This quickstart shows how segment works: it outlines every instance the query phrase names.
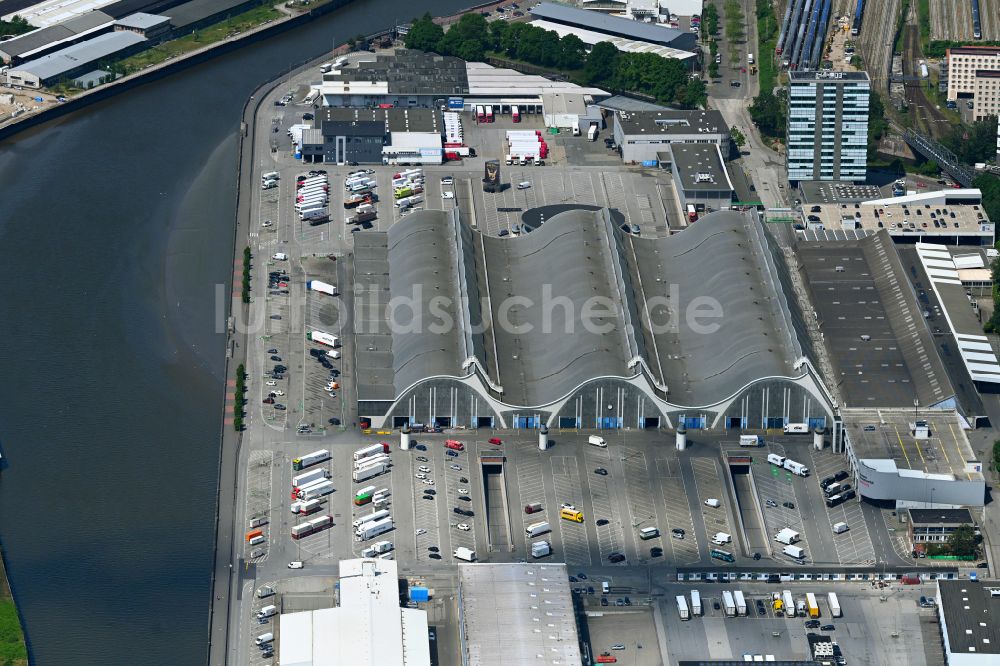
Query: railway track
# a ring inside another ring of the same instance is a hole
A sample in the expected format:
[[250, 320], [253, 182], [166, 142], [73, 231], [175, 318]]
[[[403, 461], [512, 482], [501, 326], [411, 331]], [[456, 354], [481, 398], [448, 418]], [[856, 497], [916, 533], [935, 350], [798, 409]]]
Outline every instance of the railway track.
[[888, 85], [897, 18], [900, 12], [901, 0], [883, 0], [877, 3], [877, 11], [874, 3], [866, 8], [858, 43], [867, 70], [872, 81], [873, 89], [883, 91], [888, 90]]
[[[945, 40], [974, 42], [973, 36], [971, 0], [930, 0], [930, 40]], [[1000, 40], [1000, 0], [980, 0], [980, 8], [982, 35], [982, 40]]]

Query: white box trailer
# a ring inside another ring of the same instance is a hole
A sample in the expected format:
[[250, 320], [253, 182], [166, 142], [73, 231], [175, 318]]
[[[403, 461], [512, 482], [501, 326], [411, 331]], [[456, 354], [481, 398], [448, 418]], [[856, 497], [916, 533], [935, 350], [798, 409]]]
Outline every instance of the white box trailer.
[[383, 463], [353, 471], [352, 475], [354, 482], [361, 482], [379, 475], [385, 473], [389, 467]]
[[531, 555], [535, 558], [541, 558], [550, 555], [552, 552], [551, 546], [548, 541], [533, 542], [531, 545]]
[[532, 538], [547, 533], [551, 531], [550, 524], [546, 521], [541, 521], [528, 525], [525, 529], [527, 537]]
[[838, 598], [835, 592], [829, 592], [828, 595], [828, 603], [830, 607], [831, 612], [831, 616], [837, 618], [841, 617], [842, 613]]
[[803, 559], [805, 555], [804, 550], [800, 547], [792, 545], [787, 545], [782, 549], [782, 553], [797, 560]]
[[389, 452], [389, 448], [388, 444], [378, 443], [355, 451], [352, 456], [354, 461], [359, 461], [367, 458]]
[[733, 617], [736, 615], [736, 605], [732, 593], [728, 590], [723, 590], [723, 608], [726, 616]]
[[469, 562], [476, 562], [476, 555], [475, 551], [465, 547], [459, 547], [453, 551], [453, 556], [454, 558]]
[[300, 212], [299, 218], [303, 221], [308, 221], [312, 226], [328, 220], [329, 216], [324, 205], [324, 207], [314, 208]]
[[314, 331], [307, 333], [307, 340], [332, 347], [337, 347], [339, 342], [339, 338], [321, 331]]
[[805, 477], [809, 475], [809, 470], [806, 466], [791, 459], [785, 459], [783, 466], [785, 469], [799, 476]]
[[690, 613], [685, 595], [676, 595], [676, 603], [679, 616], [682, 621], [690, 619]]
[[370, 558], [392, 551], [394, 547], [393, 542], [386, 540], [377, 542], [362, 550], [362, 556]]
[[742, 591], [736, 589], [733, 593], [737, 614], [743, 616], [748, 615], [748, 607]]
[[764, 445], [764, 441], [762, 437], [757, 435], [741, 435], [740, 438], [739, 443], [741, 447], [759, 447]]
[[390, 512], [387, 510], [378, 510], [355, 519], [352, 523], [353, 528], [357, 528], [367, 523], [383, 519], [384, 518], [390, 516]]
[[380, 520], [365, 524], [355, 532], [355, 539], [358, 541], [365, 541], [387, 532], [393, 529], [394, 525], [391, 516]]
[[336, 286], [317, 280], [311, 280], [306, 282], [307, 289], [311, 291], [315, 291], [333, 296], [337, 296], [338, 292]]
[[326, 479], [328, 473], [326, 469], [316, 469], [294, 476], [292, 479], [292, 486], [295, 487], [300, 488], [315, 481]]
[[782, 467], [785, 461], [785, 457], [772, 453], [767, 454], [767, 460], [770, 464]]
[[796, 612], [794, 599], [790, 590], [784, 590], [782, 593], [782, 599], [786, 617], [795, 617]]
[[703, 611], [700, 594], [699, 590], [691, 590], [691, 612], [696, 616], [701, 616]]
[[293, 470], [298, 471], [304, 468], [324, 461], [330, 458], [330, 451], [324, 449], [312, 452], [299, 457], [292, 460], [292, 466]]
[[781, 530], [775, 535], [774, 540], [785, 545], [790, 545], [795, 543], [800, 540], [800, 534], [796, 531], [786, 527]]
[[326, 481], [309, 487], [302, 491], [301, 498], [307, 501], [319, 498], [329, 494], [334, 491], [334, 484], [330, 481]]
[[353, 463], [353, 468], [356, 472], [376, 465], [383, 464], [387, 467], [391, 465], [390, 459], [387, 454], [382, 454], [364, 459]]

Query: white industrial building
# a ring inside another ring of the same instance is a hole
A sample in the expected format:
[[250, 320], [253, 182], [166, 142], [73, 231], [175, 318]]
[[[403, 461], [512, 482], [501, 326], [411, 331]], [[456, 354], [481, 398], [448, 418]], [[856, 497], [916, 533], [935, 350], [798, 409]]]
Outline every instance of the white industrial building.
[[583, 663], [568, 575], [564, 564], [546, 564], [507, 563], [460, 565], [459, 571], [462, 612], [463, 654], [460, 662], [472, 666], [502, 666], [571, 665]]
[[690, 111], [664, 110], [660, 111], [622, 111], [615, 114], [614, 129], [614, 139], [623, 160], [627, 163], [639, 163], [657, 159], [657, 154], [661, 152], [671, 143], [717, 144], [724, 158], [730, 150], [730, 130], [720, 112], [716, 110], [696, 110]]
[[367, 559], [342, 560], [339, 565], [339, 585], [340, 607], [282, 614], [280, 618], [278, 640], [279, 665], [287, 666], [431, 666], [427, 615], [425, 611], [400, 607], [397, 566], [393, 560]]
[[945, 662], [949, 666], [996, 666], [1000, 661], [1000, 581], [944, 580], [937, 579], [937, 612], [941, 630]]
[[442, 137], [440, 133], [434, 132], [389, 132], [390, 139], [389, 144], [382, 148], [383, 164], [429, 165], [439, 165], [443, 163]]

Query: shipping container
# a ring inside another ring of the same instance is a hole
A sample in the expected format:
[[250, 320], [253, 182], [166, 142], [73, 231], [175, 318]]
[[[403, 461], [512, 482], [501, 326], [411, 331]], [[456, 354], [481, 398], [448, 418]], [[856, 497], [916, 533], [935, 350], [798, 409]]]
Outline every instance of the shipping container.
[[312, 452], [299, 457], [292, 460], [292, 466], [293, 470], [298, 471], [304, 468], [329, 459], [330, 455], [329, 451], [324, 449]]
[[254, 529], [247, 532], [246, 535], [246, 540], [248, 543], [252, 539], [256, 537], [262, 536], [263, 533], [261, 529]]

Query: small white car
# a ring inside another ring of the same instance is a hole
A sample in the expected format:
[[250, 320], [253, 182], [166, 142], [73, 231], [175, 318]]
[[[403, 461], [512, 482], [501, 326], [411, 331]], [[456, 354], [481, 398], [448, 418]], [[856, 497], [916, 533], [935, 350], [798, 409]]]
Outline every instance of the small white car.
[[468, 489], [464, 488], [458, 488], [457, 491], [459, 494], [466, 495], [468, 494]]
[[425, 534], [426, 534], [426, 529], [420, 528], [415, 531], [415, 535], [418, 536]]
[[421, 482], [427, 485], [434, 485], [434, 483], [433, 479], [425, 478], [421, 480]]
[[276, 396], [283, 396], [286, 394], [281, 390], [276, 390], [272, 391]]
[[416, 479], [423, 480], [427, 479], [427, 475], [424, 473], [417, 473], [414, 475]]
[[276, 386], [277, 384], [278, 383], [274, 380], [269, 380], [264, 383], [268, 386]]
[[457, 471], [461, 471], [462, 467], [459, 465], [455, 464], [451, 464], [450, 467], [452, 469]]
[[466, 523], [460, 523], [455, 526], [461, 531], [470, 531], [471, 529], [470, 525]]
[[454, 192], [450, 191], [443, 191], [441, 194], [441, 198], [444, 199], [454, 199], [455, 197]]
[[304, 567], [304, 563], [301, 561], [293, 561], [288, 563], [288, 565], [287, 565], [289, 569], [301, 569]]
[[431, 471], [429, 467], [424, 465], [422, 465], [418, 467], [418, 471], [423, 473], [427, 473]]
[[261, 224], [262, 228], [267, 228], [273, 226], [273, 222], [270, 220], [264, 220]]

